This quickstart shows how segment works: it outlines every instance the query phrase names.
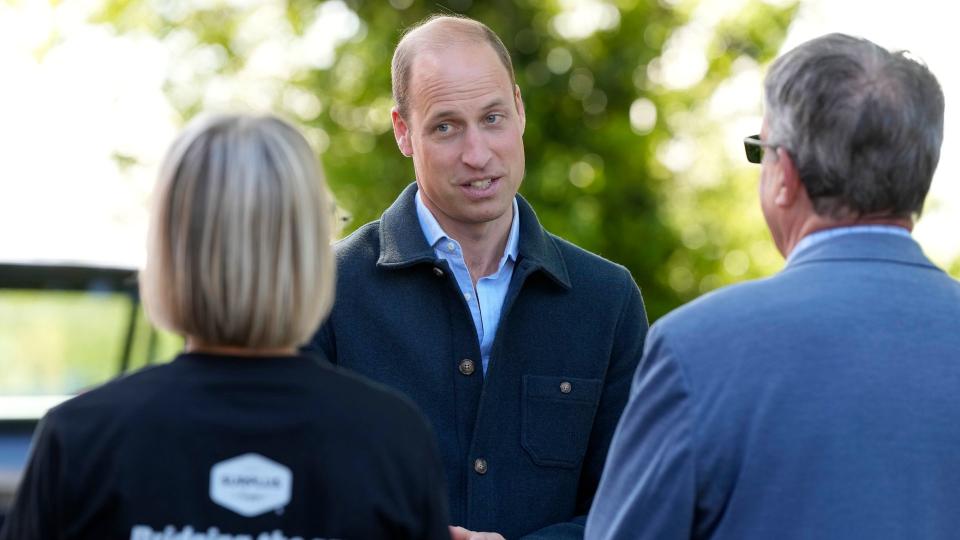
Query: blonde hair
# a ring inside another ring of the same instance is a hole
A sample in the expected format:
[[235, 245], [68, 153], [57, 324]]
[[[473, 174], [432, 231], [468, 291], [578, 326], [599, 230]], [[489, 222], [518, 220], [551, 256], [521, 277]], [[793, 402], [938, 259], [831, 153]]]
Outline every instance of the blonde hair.
[[213, 345], [260, 349], [295, 346], [306, 342], [332, 307], [335, 267], [331, 249], [333, 206], [317, 158], [304, 138], [292, 125], [272, 116], [220, 115], [194, 121], [174, 143], [165, 158], [154, 194], [146, 267], [141, 278], [141, 291], [148, 314], [156, 325]]

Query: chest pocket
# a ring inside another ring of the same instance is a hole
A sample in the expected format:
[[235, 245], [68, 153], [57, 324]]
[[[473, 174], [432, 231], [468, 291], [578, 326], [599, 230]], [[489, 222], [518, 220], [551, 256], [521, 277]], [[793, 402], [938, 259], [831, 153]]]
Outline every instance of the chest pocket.
[[521, 443], [536, 465], [569, 468], [577, 467], [583, 459], [590, 437], [594, 417], [602, 387], [601, 379], [585, 379], [556, 376], [524, 375], [523, 380]]

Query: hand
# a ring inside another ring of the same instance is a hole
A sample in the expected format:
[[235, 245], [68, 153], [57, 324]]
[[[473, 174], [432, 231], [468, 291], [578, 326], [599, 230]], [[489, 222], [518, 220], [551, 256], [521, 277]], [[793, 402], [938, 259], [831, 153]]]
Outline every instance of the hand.
[[497, 533], [483, 532], [474, 532], [458, 526], [450, 526], [449, 528], [451, 536], [451, 540], [505, 540], [503, 536]]

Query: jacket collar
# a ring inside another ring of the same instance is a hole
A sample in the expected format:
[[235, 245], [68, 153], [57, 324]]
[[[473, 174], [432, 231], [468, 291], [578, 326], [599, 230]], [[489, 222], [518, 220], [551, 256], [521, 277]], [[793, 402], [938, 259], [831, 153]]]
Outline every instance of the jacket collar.
[[912, 237], [870, 232], [849, 234], [824, 240], [799, 253], [787, 263], [786, 269], [814, 262], [835, 261], [883, 261], [937, 268], [925, 255], [920, 246]]
[[[377, 263], [378, 267], [389, 268], [401, 268], [420, 263], [434, 263], [437, 258], [432, 247], [428, 243], [423, 233], [417, 216], [414, 196], [417, 190], [416, 183], [411, 183], [403, 191], [397, 199], [382, 215], [380, 223], [380, 253]], [[520, 218], [518, 264], [523, 263], [534, 265], [532, 269], [542, 271], [555, 282], [568, 290], [571, 286], [565, 262], [554, 240], [540, 224], [532, 208], [521, 196], [517, 195], [518, 210]]]

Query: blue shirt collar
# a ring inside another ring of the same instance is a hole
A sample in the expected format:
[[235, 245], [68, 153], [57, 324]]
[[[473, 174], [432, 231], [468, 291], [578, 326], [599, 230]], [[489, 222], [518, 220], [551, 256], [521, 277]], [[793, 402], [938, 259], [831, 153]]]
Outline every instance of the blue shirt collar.
[[852, 225], [821, 230], [811, 233], [801, 239], [794, 248], [787, 259], [787, 263], [793, 260], [801, 253], [832, 238], [854, 234], [886, 234], [911, 238], [911, 232], [902, 227], [891, 225]]
[[[416, 264], [434, 263], [437, 257], [437, 250], [428, 244], [420, 226], [415, 205], [417, 188], [416, 182], [411, 182], [389, 208], [383, 213], [379, 222], [379, 254], [376, 267], [388, 269], [406, 268]], [[556, 285], [568, 291], [573, 287], [560, 246], [560, 240], [543, 228], [530, 204], [518, 193], [515, 198], [517, 214], [519, 218], [518, 233], [517, 264], [524, 268], [523, 272], [542, 272]]]
[[[416, 210], [421, 229], [429, 245], [436, 248], [437, 244], [443, 240], [450, 240], [456, 242], [443, 229], [435, 217], [422, 201], [422, 196], [418, 189], [415, 198]], [[514, 196], [512, 207], [512, 221], [505, 248], [503, 257], [500, 262], [501, 266], [507, 258], [517, 261], [519, 241], [519, 213], [517, 200]]]

